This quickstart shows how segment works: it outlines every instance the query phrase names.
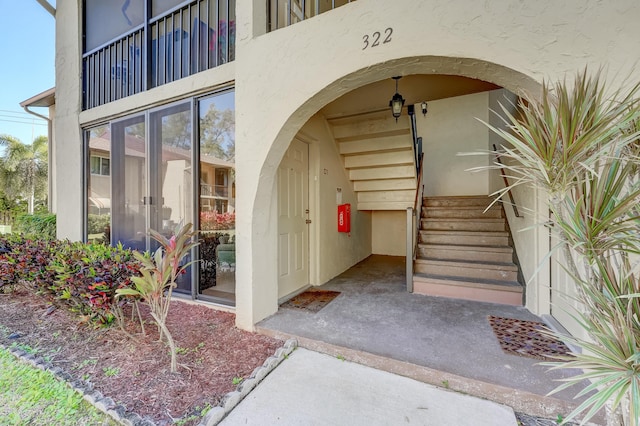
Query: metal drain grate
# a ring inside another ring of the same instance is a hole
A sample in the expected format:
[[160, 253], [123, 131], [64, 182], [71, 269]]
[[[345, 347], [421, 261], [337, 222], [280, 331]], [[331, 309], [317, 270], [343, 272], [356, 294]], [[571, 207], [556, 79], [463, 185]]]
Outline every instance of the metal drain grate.
[[529, 357], [546, 361], [558, 360], [558, 357], [566, 356], [570, 356], [570, 350], [563, 342], [551, 336], [546, 334], [549, 330], [543, 323], [502, 317], [489, 316], [488, 320], [496, 336], [503, 351], [510, 354]]

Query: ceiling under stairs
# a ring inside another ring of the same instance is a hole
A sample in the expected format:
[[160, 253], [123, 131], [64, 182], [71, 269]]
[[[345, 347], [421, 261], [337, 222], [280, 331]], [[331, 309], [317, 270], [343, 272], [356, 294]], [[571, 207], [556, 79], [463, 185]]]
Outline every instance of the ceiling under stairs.
[[509, 234], [501, 205], [494, 205], [485, 212], [490, 200], [487, 196], [469, 196], [465, 197], [434, 197], [424, 198], [423, 202], [418, 255], [414, 263], [413, 289], [415, 293], [514, 305], [523, 305], [523, 287], [518, 281], [518, 267], [513, 261], [513, 250], [509, 243]]
[[357, 195], [357, 210], [403, 210], [413, 206], [417, 184], [410, 117], [403, 115], [396, 121], [391, 115], [388, 109], [385, 110], [327, 119], [341, 155], [350, 180]]

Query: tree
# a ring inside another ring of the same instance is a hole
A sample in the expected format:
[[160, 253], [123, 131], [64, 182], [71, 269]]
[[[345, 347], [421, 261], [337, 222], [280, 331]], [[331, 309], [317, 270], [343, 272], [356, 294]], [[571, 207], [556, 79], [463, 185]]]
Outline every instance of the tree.
[[203, 154], [210, 155], [229, 161], [234, 161], [235, 157], [235, 115], [232, 109], [219, 110], [212, 104], [205, 115], [201, 120], [200, 125], [200, 135], [201, 151]]
[[48, 163], [48, 139], [44, 136], [37, 137], [32, 144], [25, 144], [15, 137], [7, 135], [0, 135], [0, 146], [4, 147], [4, 152], [0, 158], [0, 183], [6, 196], [13, 200], [23, 199], [27, 201], [29, 215], [33, 214], [36, 201], [46, 199], [47, 193]]

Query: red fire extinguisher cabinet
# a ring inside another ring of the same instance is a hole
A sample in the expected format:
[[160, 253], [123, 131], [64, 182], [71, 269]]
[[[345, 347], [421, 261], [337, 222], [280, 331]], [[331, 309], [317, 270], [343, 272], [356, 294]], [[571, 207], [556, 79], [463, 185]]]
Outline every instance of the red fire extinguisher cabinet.
[[338, 206], [338, 232], [349, 233], [350, 231], [350, 219], [351, 211], [350, 204], [342, 204]]

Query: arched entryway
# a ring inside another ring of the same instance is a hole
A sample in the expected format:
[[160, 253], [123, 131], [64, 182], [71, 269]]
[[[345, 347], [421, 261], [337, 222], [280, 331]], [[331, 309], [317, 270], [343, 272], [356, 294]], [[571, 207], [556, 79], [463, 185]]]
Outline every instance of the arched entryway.
[[[326, 187], [332, 190], [319, 191], [316, 199], [317, 211], [313, 213], [320, 228], [315, 228], [310, 245], [314, 257], [311, 261], [311, 284], [320, 284], [330, 276], [322, 276], [323, 267], [316, 262], [323, 257], [322, 250], [328, 251], [338, 262], [346, 260], [343, 270], [360, 260], [373, 242], [335, 235], [327, 237], [329, 230], [333, 231], [338, 193], [344, 189], [339, 179], [331, 181], [332, 177], [345, 174], [344, 163], [329, 161], [330, 167], [323, 167], [327, 152], [320, 150], [322, 139], [334, 136], [324, 119], [363, 113], [373, 110], [380, 110], [393, 94], [394, 88], [391, 77], [398, 75], [405, 76], [406, 85], [399, 88], [407, 99], [407, 104], [426, 100], [459, 96], [465, 94], [483, 92], [500, 87], [515, 93], [525, 90], [536, 91], [541, 87], [534, 79], [507, 67], [477, 60], [426, 56], [396, 59], [358, 70], [333, 81], [293, 110], [284, 121], [273, 141], [263, 152], [265, 160], [254, 165], [260, 166], [259, 179], [255, 184], [252, 199], [245, 198], [250, 215], [239, 219], [250, 223], [252, 233], [241, 238], [250, 249], [244, 254], [252, 258], [244, 260], [253, 266], [239, 275], [238, 281], [251, 281], [252, 285], [238, 290], [239, 296], [244, 302], [238, 304], [238, 325], [248, 327], [277, 310], [278, 292], [278, 257], [277, 253], [278, 227], [275, 219], [278, 215], [277, 190], [277, 170], [294, 137], [301, 131], [320, 142], [310, 145], [311, 150], [318, 150], [318, 163], [310, 165], [312, 179], [328, 179]], [[548, 303], [535, 295], [532, 289], [528, 294], [533, 304], [544, 305]], [[373, 219], [364, 212], [360, 222], [365, 227], [370, 227]], [[538, 245], [528, 251], [534, 253], [532, 262], [537, 263], [537, 251], [545, 249]], [[430, 82], [431, 95], [419, 90]], [[333, 240], [342, 238], [343, 242], [320, 240], [319, 235]], [[334, 156], [339, 155], [334, 143]], [[312, 129], [325, 128], [317, 133]], [[374, 101], [377, 93], [380, 100]], [[355, 254], [349, 259], [349, 252]]]

